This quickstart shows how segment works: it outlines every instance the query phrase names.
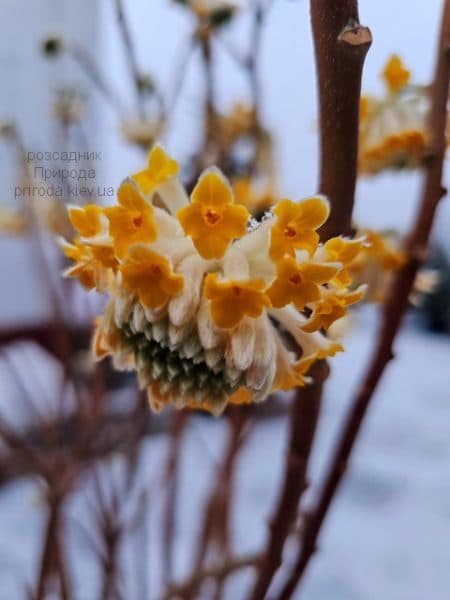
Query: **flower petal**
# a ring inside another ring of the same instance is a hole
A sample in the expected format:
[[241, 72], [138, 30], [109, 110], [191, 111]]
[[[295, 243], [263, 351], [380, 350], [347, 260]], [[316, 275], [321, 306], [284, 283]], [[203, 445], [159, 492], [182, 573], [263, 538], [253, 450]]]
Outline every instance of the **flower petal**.
[[192, 193], [191, 198], [192, 203], [198, 203], [209, 206], [218, 207], [233, 203], [233, 196], [231, 187], [228, 182], [219, 169], [212, 167], [203, 172], [198, 181]]

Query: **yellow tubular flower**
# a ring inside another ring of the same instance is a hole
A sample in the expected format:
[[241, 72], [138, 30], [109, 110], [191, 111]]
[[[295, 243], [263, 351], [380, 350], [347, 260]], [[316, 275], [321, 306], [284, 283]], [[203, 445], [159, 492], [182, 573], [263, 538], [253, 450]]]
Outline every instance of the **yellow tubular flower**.
[[155, 145], [149, 153], [147, 168], [132, 175], [132, 179], [136, 182], [144, 194], [150, 194], [156, 187], [174, 177], [178, 174], [179, 168], [178, 163], [168, 155], [160, 145]]
[[333, 237], [324, 244], [323, 250], [328, 261], [335, 262], [340, 262], [343, 266], [332, 279], [331, 282], [339, 287], [344, 288], [348, 287], [352, 282], [352, 278], [348, 266], [355, 260], [362, 250], [365, 238], [361, 237], [356, 239], [348, 239], [340, 237]]
[[118, 264], [111, 248], [92, 246], [81, 243], [79, 240], [75, 239], [72, 245], [63, 240], [59, 241], [66, 257], [74, 261], [75, 264], [64, 271], [64, 276], [71, 278], [79, 278], [81, 285], [89, 290], [95, 288], [100, 292], [105, 290], [108, 282], [109, 270], [116, 272]]
[[226, 329], [230, 329], [234, 327], [246, 316], [253, 318], [259, 317], [262, 313], [264, 309], [270, 307], [270, 300], [264, 292], [265, 284], [264, 280], [260, 279], [256, 279], [247, 281], [229, 281], [219, 282], [215, 274], [209, 274], [206, 279], [204, 287], [204, 292], [207, 299], [211, 301], [211, 313], [213, 320], [217, 326]]
[[95, 331], [92, 344], [92, 349], [96, 359], [101, 359], [118, 350], [120, 343], [121, 333], [119, 329], [115, 327], [111, 327], [107, 332], [103, 326], [104, 319], [102, 317], [98, 317], [95, 321]]
[[406, 254], [400, 250], [395, 249], [382, 235], [373, 230], [366, 230], [367, 244], [367, 253], [373, 256], [381, 265], [385, 270], [395, 271], [404, 265], [406, 261]]
[[103, 315], [95, 320], [95, 326], [92, 344], [92, 351], [94, 356], [97, 360], [101, 360], [107, 356], [112, 354], [114, 367], [121, 370], [129, 370], [135, 368], [135, 359], [134, 355], [129, 353], [126, 344], [126, 340], [123, 330], [116, 325], [115, 312], [115, 308], [114, 303], [110, 302], [106, 307]]
[[365, 287], [361, 287], [354, 291], [347, 293], [331, 293], [316, 303], [312, 314], [308, 321], [302, 327], [303, 331], [310, 333], [321, 329], [326, 330], [337, 320], [341, 318], [347, 314], [347, 307], [358, 302], [363, 298], [365, 291]]
[[393, 133], [385, 138], [377, 141], [378, 144], [366, 150], [363, 147], [360, 158], [359, 168], [360, 172], [373, 175], [390, 168], [394, 169], [413, 168], [418, 167], [421, 163], [426, 146], [426, 140], [424, 128], [422, 130], [416, 129], [412, 129]]
[[193, 191], [190, 205], [182, 208], [176, 215], [186, 235], [190, 236], [196, 248], [201, 256], [206, 259], [221, 258], [234, 238], [238, 238], [244, 235], [250, 214], [245, 207], [233, 204], [233, 196], [230, 186], [218, 169], [212, 168], [204, 172]]
[[289, 256], [285, 256], [277, 265], [277, 273], [276, 278], [272, 284], [266, 291], [274, 307], [280, 308], [288, 304], [293, 303], [298, 310], [303, 310], [306, 305], [321, 298], [321, 291], [319, 285], [326, 283], [337, 273], [338, 267], [326, 264], [304, 263], [297, 263], [295, 259]]
[[382, 75], [390, 93], [395, 94], [404, 88], [409, 83], [411, 72], [407, 69], [406, 69], [401, 58], [397, 55], [393, 53], [388, 60], [384, 68]]
[[127, 180], [120, 187], [118, 193], [118, 206], [108, 207], [103, 210], [108, 219], [110, 224], [109, 230], [113, 241], [114, 249], [118, 257], [123, 257], [130, 245], [138, 243], [144, 243], [153, 242], [157, 236], [157, 230], [154, 218], [153, 209], [149, 202], [145, 199], [131, 181]]
[[127, 256], [120, 268], [122, 274], [123, 284], [129, 291], [136, 293], [144, 306], [151, 308], [157, 308], [165, 305], [169, 299], [176, 296], [181, 293], [184, 284], [183, 277], [173, 272], [167, 259], [159, 255], [144, 245], [135, 245], [130, 248]]
[[339, 237], [334, 237], [325, 242], [324, 248], [331, 261], [340, 262], [347, 265], [356, 258], [360, 251], [364, 242], [364, 238], [351, 239]]
[[329, 209], [328, 203], [323, 196], [316, 196], [304, 200], [298, 203], [285, 199], [278, 202], [272, 211], [277, 217], [277, 221], [273, 226], [271, 232], [270, 255], [273, 260], [278, 260], [285, 255], [295, 256], [295, 249], [305, 249], [311, 254], [315, 251], [320, 237], [315, 231], [328, 219]]
[[318, 359], [316, 354], [293, 361], [290, 354], [283, 345], [280, 340], [277, 340], [277, 354], [276, 358], [277, 364], [277, 373], [273, 383], [273, 390], [288, 391], [297, 386], [304, 386], [308, 381], [306, 375], [310, 367]]
[[378, 302], [382, 300], [389, 283], [392, 272], [400, 268], [404, 265], [407, 258], [404, 252], [398, 248], [400, 241], [399, 237], [387, 232], [381, 233], [371, 230], [361, 230], [360, 232], [366, 240], [360, 252], [348, 266], [348, 270], [352, 278], [356, 284], [364, 283], [368, 285], [368, 290], [365, 296], [367, 301]]
[[81, 237], [90, 238], [100, 235], [103, 230], [103, 220], [102, 222], [103, 211], [99, 206], [92, 204], [88, 204], [83, 207], [73, 206], [68, 207], [68, 211], [69, 219], [72, 225], [77, 231]]

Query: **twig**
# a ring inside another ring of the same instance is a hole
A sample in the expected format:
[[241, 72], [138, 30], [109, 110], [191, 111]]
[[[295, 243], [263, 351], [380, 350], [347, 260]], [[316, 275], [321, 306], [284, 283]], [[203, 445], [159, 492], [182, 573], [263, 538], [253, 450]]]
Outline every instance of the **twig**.
[[[232, 407], [229, 411], [229, 428], [228, 439], [220, 467], [217, 472], [216, 480], [212, 488], [203, 513], [204, 517], [200, 534], [192, 572], [192, 578], [195, 573], [200, 571], [207, 557], [208, 551], [214, 544], [220, 555], [227, 557], [230, 553], [229, 534], [229, 520], [231, 509], [233, 479], [236, 463], [243, 445], [246, 441], [251, 428], [251, 423], [247, 428], [248, 418], [248, 413], [240, 407]], [[197, 589], [193, 586], [186, 598], [197, 597]], [[223, 580], [217, 579], [220, 588]]]
[[105, 484], [102, 480], [102, 473], [98, 467], [94, 472], [93, 482], [97, 505], [97, 513], [96, 518], [99, 537], [100, 537], [103, 549], [101, 557], [102, 575], [102, 587], [101, 598], [105, 600], [119, 597], [118, 591], [120, 571], [119, 560], [119, 550], [123, 535], [124, 529], [120, 513], [121, 509], [122, 495], [117, 489], [114, 482], [112, 472], [107, 480], [108, 489], [105, 489]]
[[[36, 216], [36, 204], [24, 199], [23, 206], [26, 221], [31, 232], [30, 241], [33, 247], [32, 258], [35, 263], [36, 269], [41, 275], [39, 282], [47, 297], [48, 304], [51, 309], [52, 324], [51, 335], [58, 353], [58, 357], [61, 361], [67, 374], [70, 368], [70, 342], [67, 331], [64, 325], [64, 310], [53, 281], [52, 274], [45, 252]], [[31, 173], [32, 164], [28, 162], [25, 144], [18, 127], [12, 126], [12, 138], [16, 147], [21, 173], [22, 184], [33, 185], [33, 177]]]
[[407, 308], [409, 295], [418, 269], [425, 256], [435, 214], [439, 201], [446, 192], [441, 183], [446, 144], [445, 136], [447, 116], [447, 102], [450, 77], [449, 49], [450, 45], [450, 0], [445, 0], [443, 10], [440, 38], [433, 86], [431, 92], [431, 108], [429, 118], [429, 126], [430, 154], [425, 169], [425, 175], [421, 201], [416, 220], [406, 243], [406, 250], [410, 258], [405, 266], [399, 271], [392, 284], [383, 308], [382, 321], [377, 343], [368, 368], [358, 392], [352, 402], [338, 439], [337, 445], [316, 502], [307, 515], [302, 535], [302, 547], [287, 582], [278, 600], [286, 600], [291, 597], [301, 579], [316, 548], [316, 541], [333, 499], [346, 470], [351, 453], [374, 393], [386, 367], [393, 357], [393, 343]]
[[49, 507], [49, 516], [45, 536], [37, 587], [36, 600], [45, 600], [50, 582], [59, 580], [60, 590], [60, 596], [62, 600], [68, 600], [69, 596], [69, 591], [66, 573], [65, 572], [60, 539], [61, 512], [62, 500], [58, 495], [54, 496], [50, 492]]
[[172, 422], [170, 434], [169, 449], [165, 470], [165, 502], [162, 527], [162, 532], [163, 536], [162, 543], [162, 566], [163, 578], [165, 585], [169, 582], [172, 576], [173, 556], [173, 546], [175, 530], [175, 522], [176, 508], [178, 493], [178, 479], [180, 456], [182, 446], [183, 434], [187, 423], [188, 413], [185, 411], [176, 411], [172, 416]]
[[73, 42], [65, 44], [65, 50], [79, 65], [89, 77], [97, 88], [110, 103], [120, 118], [124, 115], [125, 112], [123, 108], [122, 100], [116, 92], [110, 85], [104, 77], [98, 66], [88, 51]]
[[229, 39], [217, 33], [216, 32], [214, 37], [217, 42], [228, 54], [231, 59], [244, 71], [248, 71], [248, 60], [247, 56], [241, 54], [238, 49], [236, 49], [232, 43], [230, 43]]
[[253, 21], [251, 37], [251, 45], [249, 55], [247, 61], [253, 105], [256, 116], [256, 121], [259, 122], [258, 115], [260, 93], [259, 68], [262, 33], [265, 20], [273, 0], [269, 0], [264, 7], [260, 0], [256, 0], [253, 10]]
[[208, 579], [222, 580], [233, 572], [254, 566], [257, 562], [259, 558], [259, 554], [252, 554], [247, 556], [232, 558], [220, 564], [213, 566], [202, 571], [195, 572], [191, 577], [178, 584], [171, 586], [163, 596], [163, 600], [168, 600], [175, 599], [180, 600], [190, 596], [192, 589], [197, 589], [202, 583]]
[[151, 551], [151, 544], [148, 518], [147, 517], [149, 509], [150, 489], [144, 488], [140, 494], [137, 502], [137, 506], [135, 516], [135, 525], [134, 529], [136, 533], [135, 576], [141, 600], [150, 600], [150, 593], [148, 575], [151, 562], [150, 549]]
[[215, 135], [216, 124], [215, 103], [215, 93], [213, 67], [211, 41], [211, 35], [209, 29], [205, 28], [199, 28], [197, 35], [199, 41], [203, 63], [206, 89], [205, 102], [205, 125], [206, 129], [205, 133], [204, 150], [207, 156], [213, 150], [216, 144]]
[[133, 42], [124, 10], [122, 0], [115, 0], [115, 4], [118, 23], [122, 38], [130, 74], [135, 88], [138, 112], [140, 118], [145, 119], [145, 112], [142, 97], [142, 85], [141, 77], [137, 63]]
[[254, 8], [250, 50], [247, 62], [248, 73], [253, 107], [253, 122], [252, 131], [256, 148], [248, 170], [250, 176], [254, 175], [257, 169], [260, 150], [263, 143], [263, 139], [266, 134], [261, 123], [261, 88], [259, 72], [261, 57], [261, 49], [262, 35], [267, 16], [274, 0], [268, 0], [264, 3], [260, 0], [256, 0]]
[[189, 61], [190, 61], [193, 52], [197, 46], [198, 41], [197, 36], [193, 35], [189, 40], [187, 46], [180, 55], [179, 63], [174, 70], [175, 74], [173, 78], [175, 82], [169, 103], [168, 104], [168, 110], [169, 120], [173, 115], [187, 74]]

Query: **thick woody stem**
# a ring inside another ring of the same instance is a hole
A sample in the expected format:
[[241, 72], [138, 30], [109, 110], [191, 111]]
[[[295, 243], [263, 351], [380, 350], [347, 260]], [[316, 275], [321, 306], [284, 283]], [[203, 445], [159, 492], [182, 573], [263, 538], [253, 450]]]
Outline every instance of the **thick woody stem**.
[[[320, 177], [319, 190], [328, 196], [331, 204], [331, 213], [328, 223], [322, 228], [321, 235], [322, 241], [337, 235], [350, 233], [357, 168], [359, 106], [362, 66], [371, 41], [370, 31], [358, 24], [357, 1], [311, 0], [311, 10], [318, 74], [320, 125]], [[306, 487], [308, 464], [319, 416], [323, 386], [328, 373], [328, 366], [323, 361], [315, 365], [312, 372], [314, 382], [311, 386], [298, 390], [292, 402], [290, 421], [290, 438], [283, 483], [271, 523], [268, 543], [260, 564], [257, 578], [250, 596], [250, 600], [264, 600], [272, 580], [281, 563], [284, 544], [294, 524], [300, 499]]]
[[450, 45], [450, 0], [445, 0], [434, 80], [431, 90], [431, 108], [429, 118], [429, 132], [430, 152], [426, 166], [422, 197], [416, 220], [406, 243], [406, 250], [410, 258], [405, 265], [398, 273], [391, 287], [383, 309], [381, 326], [377, 342], [367, 372], [351, 405], [338, 439], [337, 445], [316, 502], [306, 518], [306, 525], [303, 531], [301, 549], [290, 576], [278, 600], [286, 600], [291, 597], [302, 577], [316, 548], [316, 541], [338, 487], [346, 471], [350, 455], [373, 396], [384, 370], [393, 356], [393, 343], [408, 305], [408, 298], [419, 267], [424, 259], [436, 211], [439, 201], [446, 192], [441, 184], [446, 145], [445, 135], [447, 118], [447, 106], [450, 77], [449, 49]]
[[359, 109], [362, 67], [372, 40], [370, 30], [358, 23], [358, 0], [311, 0], [311, 17], [318, 77], [319, 114], [320, 122], [320, 177], [319, 190], [329, 198], [331, 205], [331, 213], [321, 232], [324, 240], [336, 235], [351, 235], [351, 222], [357, 173]]
[[294, 525], [296, 518], [299, 500], [302, 494], [307, 487], [307, 467], [316, 428], [310, 425], [317, 422], [320, 405], [321, 392], [328, 368], [325, 362], [318, 362], [314, 367], [311, 374], [314, 378], [315, 383], [303, 389], [298, 389], [293, 397], [289, 425], [290, 429], [285, 471], [280, 495], [271, 520], [269, 542], [259, 564], [259, 574], [250, 597], [251, 600], [261, 600], [266, 597], [267, 591], [274, 575], [281, 563], [284, 544]]
[[247, 414], [238, 407], [232, 407], [229, 411], [229, 428], [228, 439], [216, 480], [209, 497], [205, 508], [203, 521], [194, 563], [193, 573], [200, 571], [207, 557], [208, 551], [214, 544], [222, 555], [227, 555], [229, 551], [229, 518], [231, 510], [233, 479], [235, 468], [240, 451], [247, 438], [249, 429], [245, 429], [247, 422]]

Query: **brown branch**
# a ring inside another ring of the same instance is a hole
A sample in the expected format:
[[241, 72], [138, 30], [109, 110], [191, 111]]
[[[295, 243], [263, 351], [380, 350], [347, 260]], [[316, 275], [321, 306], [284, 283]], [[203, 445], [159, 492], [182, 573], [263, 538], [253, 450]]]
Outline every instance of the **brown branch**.
[[96, 523], [98, 537], [101, 545], [100, 561], [102, 580], [100, 598], [105, 600], [119, 597], [118, 591], [119, 585], [119, 553], [124, 531], [124, 527], [121, 517], [121, 511], [123, 499], [123, 494], [119, 492], [113, 479], [113, 473], [106, 471], [102, 471], [98, 465], [93, 474], [93, 482], [96, 506], [95, 505], [94, 519]]
[[138, 113], [141, 119], [145, 119], [145, 112], [142, 95], [142, 81], [137, 62], [133, 42], [132, 37], [126, 17], [123, 5], [122, 0], [115, 0], [115, 4], [117, 19], [121, 35], [130, 74], [135, 89]]
[[[229, 518], [231, 511], [234, 472], [239, 453], [248, 436], [250, 429], [245, 427], [248, 422], [248, 412], [242, 407], [231, 407], [227, 414], [229, 418], [229, 430], [227, 443], [220, 466], [217, 472], [217, 476], [203, 511], [204, 516], [198, 541], [192, 572], [192, 577], [200, 571], [207, 557], [208, 550], [215, 546], [221, 556], [228, 556], [230, 552], [229, 535]], [[192, 587], [189, 594], [186, 593], [186, 600], [197, 596], [197, 589]], [[223, 580], [217, 579], [219, 587]]]
[[215, 138], [216, 134], [215, 92], [211, 41], [211, 34], [208, 28], [199, 27], [197, 34], [201, 50], [204, 72], [206, 90], [205, 99], [205, 135], [203, 152], [208, 156], [210, 152], [214, 152], [216, 144]]
[[302, 494], [307, 487], [307, 469], [319, 412], [322, 388], [327, 374], [328, 368], [325, 362], [318, 362], [314, 367], [311, 374], [314, 379], [314, 383], [306, 388], [297, 390], [292, 400], [289, 426], [290, 430], [285, 472], [280, 494], [270, 524], [270, 533], [268, 543], [259, 565], [258, 576], [250, 596], [250, 600], [261, 600], [266, 597], [267, 591], [274, 575], [281, 563], [284, 544], [295, 522], [299, 500]]
[[174, 74], [171, 79], [175, 82], [168, 105], [167, 112], [169, 121], [173, 117], [177, 103], [180, 97], [185, 79], [188, 72], [188, 68], [193, 52], [197, 47], [198, 43], [198, 39], [196, 35], [194, 35], [189, 38], [187, 45], [179, 54], [179, 58], [177, 65], [174, 69]]
[[260, 556], [254, 553], [254, 555], [232, 558], [222, 563], [201, 571], [196, 572], [190, 577], [181, 583], [171, 586], [163, 596], [163, 600], [168, 600], [175, 599], [180, 600], [190, 596], [192, 590], [198, 588], [202, 583], [208, 579], [222, 580], [235, 571], [255, 566]]
[[261, 96], [260, 89], [259, 68], [261, 52], [261, 44], [263, 28], [270, 3], [265, 8], [260, 1], [257, 1], [253, 9], [253, 18], [252, 31], [250, 36], [251, 42], [251, 47], [247, 61], [247, 65], [249, 77], [253, 107], [255, 111], [255, 120], [259, 123], [259, 101]]
[[36, 600], [45, 600], [48, 589], [48, 586], [54, 582], [59, 581], [61, 600], [69, 600], [69, 589], [65, 570], [60, 537], [61, 535], [61, 515], [62, 499], [57, 495], [51, 497], [48, 502], [49, 510], [49, 515], [44, 539], [44, 543], [37, 585]]
[[172, 414], [169, 448], [165, 469], [165, 503], [163, 515], [162, 530], [162, 567], [163, 579], [166, 584], [172, 576], [173, 568], [173, 544], [175, 536], [175, 524], [176, 508], [178, 493], [178, 482], [183, 435], [188, 419], [188, 413], [185, 411], [177, 411]]
[[[58, 354], [67, 374], [69, 369], [70, 341], [64, 323], [64, 310], [54, 284], [51, 269], [46, 256], [42, 235], [38, 223], [35, 203], [23, 199], [22, 203], [25, 217], [30, 233], [30, 242], [32, 249], [32, 259], [39, 274], [39, 283], [45, 294], [47, 302], [52, 314], [52, 325], [51, 334], [58, 349]], [[22, 135], [18, 128], [14, 125], [11, 130], [11, 137], [16, 147], [20, 168], [22, 185], [32, 186], [35, 182], [32, 173], [33, 164], [28, 161], [26, 147]]]
[[[330, 218], [321, 231], [322, 240], [351, 231], [351, 221], [357, 172], [357, 159], [360, 87], [363, 62], [371, 41], [370, 31], [358, 24], [357, 1], [311, 0], [312, 24], [318, 73], [320, 125], [320, 191], [329, 197], [331, 208]], [[268, 543], [258, 571], [258, 576], [250, 596], [250, 600], [263, 600], [274, 576], [281, 563], [284, 544], [294, 524], [299, 502], [306, 485], [307, 469], [320, 411], [322, 390], [328, 373], [328, 366], [322, 362], [315, 365], [312, 372], [314, 382], [311, 386], [298, 390], [292, 402], [290, 422], [290, 439], [283, 484], [272, 519]]]
[[264, 144], [264, 138], [267, 134], [264, 129], [261, 122], [261, 110], [262, 88], [260, 80], [260, 71], [262, 40], [262, 36], [267, 17], [274, 0], [268, 0], [264, 3], [260, 0], [256, 0], [253, 10], [253, 23], [250, 37], [251, 43], [250, 50], [246, 64], [247, 66], [252, 101], [253, 115], [253, 123], [250, 133], [252, 134], [255, 147], [253, 158], [250, 162], [247, 175], [251, 176], [255, 175], [257, 170], [261, 146]]
[[302, 536], [302, 546], [289, 578], [278, 599], [285, 600], [291, 597], [302, 577], [316, 548], [316, 541], [333, 499], [346, 470], [351, 453], [374, 393], [386, 367], [393, 356], [393, 344], [408, 305], [408, 298], [418, 269], [425, 256], [434, 218], [439, 201], [446, 192], [441, 184], [446, 145], [445, 135], [447, 118], [447, 104], [450, 76], [449, 48], [450, 44], [450, 0], [445, 0], [444, 4], [440, 37], [434, 80], [431, 92], [431, 108], [429, 118], [429, 128], [430, 154], [426, 167], [421, 201], [416, 220], [406, 243], [406, 250], [410, 259], [399, 272], [393, 282], [383, 308], [382, 323], [376, 345], [367, 372], [351, 405], [339, 436], [335, 451], [316, 502], [306, 518]]
[[311, 16], [318, 76], [321, 161], [319, 190], [331, 201], [331, 214], [321, 231], [324, 240], [338, 234], [347, 235], [351, 234], [351, 217], [353, 206], [357, 172], [356, 167], [357, 161], [358, 143], [359, 107], [362, 69], [365, 57], [372, 40], [370, 30], [359, 25], [357, 0], [311, 0]]
[[121, 98], [115, 89], [109, 83], [106, 79], [92, 56], [86, 49], [72, 41], [65, 43], [64, 48], [68, 55], [72, 57], [73, 59], [87, 75], [99, 91], [110, 104], [118, 116], [122, 117], [125, 113]]
[[[64, 452], [75, 457], [81, 468], [88, 468], [92, 462], [117, 452], [129, 453], [136, 443], [136, 436], [139, 428], [141, 439], [148, 435], [155, 435], [167, 431], [168, 427], [166, 418], [156, 419], [148, 415], [139, 425], [132, 414], [102, 414], [92, 422], [79, 419], [79, 415], [71, 415], [64, 419], [57, 418], [30, 427], [16, 434], [0, 419], [0, 440], [7, 444], [8, 450], [0, 457], [0, 487], [14, 478], [33, 475], [46, 476], [46, 464], [55, 455]], [[53, 431], [54, 435], [49, 440], [48, 431]]]
[[[20, 341], [32, 341], [41, 346], [48, 352], [57, 358], [61, 358], [61, 354], [59, 342], [54, 335], [54, 325], [53, 321], [43, 321], [31, 325], [25, 324], [17, 324], [0, 329], [0, 347]], [[76, 329], [65, 322], [65, 326], [77, 349], [80, 347], [86, 348], [89, 344], [89, 342], [92, 332], [90, 327], [79, 327]]]

